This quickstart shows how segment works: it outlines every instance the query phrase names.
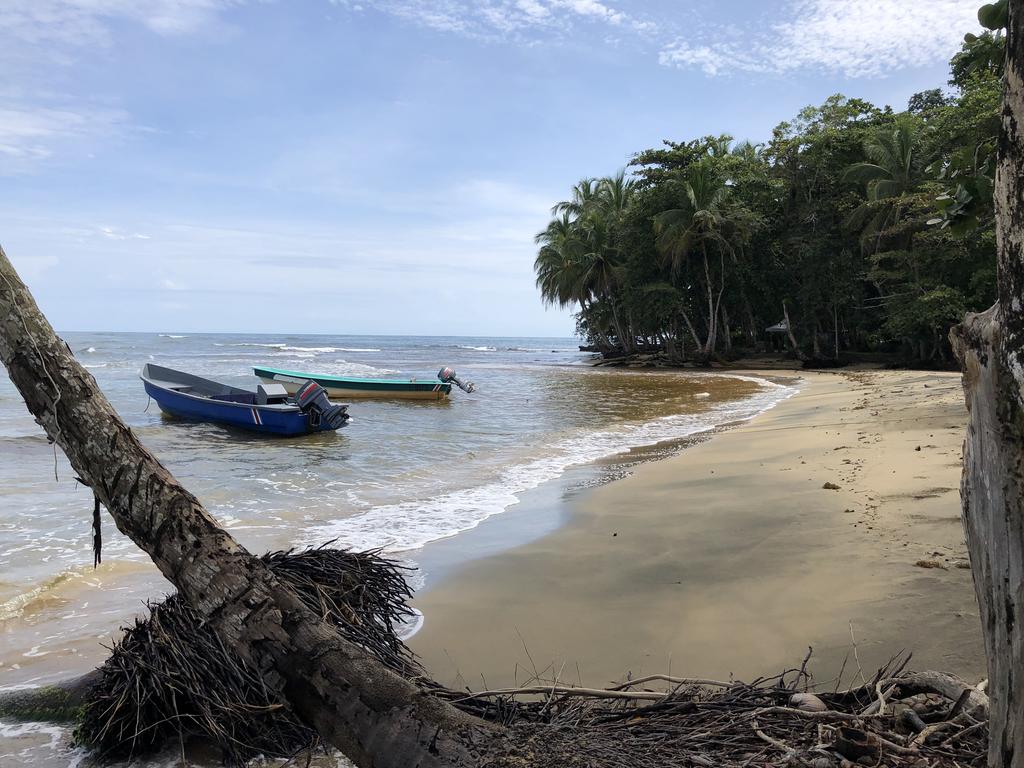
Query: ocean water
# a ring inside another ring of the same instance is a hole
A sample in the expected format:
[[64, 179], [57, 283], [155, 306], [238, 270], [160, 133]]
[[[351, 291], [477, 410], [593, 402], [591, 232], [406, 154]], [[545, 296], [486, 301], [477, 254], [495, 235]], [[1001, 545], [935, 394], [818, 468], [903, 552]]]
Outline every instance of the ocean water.
[[[599, 462], [634, 448], [670, 442], [760, 413], [794, 392], [791, 388], [757, 378], [705, 373], [594, 369], [572, 339], [273, 335], [70, 333], [64, 337], [134, 432], [243, 544], [256, 552], [335, 541], [356, 548], [381, 548], [415, 565], [418, 551], [431, 542], [456, 537], [498, 514], [514, 515], [520, 494], [557, 479], [570, 468]], [[103, 565], [93, 569], [91, 547], [91, 496], [32, 419], [5, 374], [0, 377], [0, 492], [5, 511], [0, 521], [0, 687], [41, 684], [80, 673], [101, 662], [120, 627], [170, 588], [145, 557], [104, 518]], [[446, 364], [478, 386], [472, 395], [454, 389], [449, 402], [358, 400], [351, 403], [352, 422], [341, 431], [291, 439], [261, 438], [213, 425], [170, 420], [146, 397], [137, 373], [147, 361], [235, 384], [254, 385], [253, 364], [333, 374], [432, 378]], [[67, 749], [67, 733], [49, 726], [0, 723], [0, 765], [68, 766], [83, 756]], [[427, 572], [416, 577], [417, 587], [431, 579]]]

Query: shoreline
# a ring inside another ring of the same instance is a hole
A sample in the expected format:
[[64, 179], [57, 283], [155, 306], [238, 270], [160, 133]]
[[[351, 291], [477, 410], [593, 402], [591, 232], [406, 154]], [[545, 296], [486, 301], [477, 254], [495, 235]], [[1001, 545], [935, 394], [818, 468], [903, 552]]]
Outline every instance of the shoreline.
[[638, 466], [631, 475], [574, 496], [563, 513], [564, 523], [508, 550], [487, 552], [456, 567], [415, 597], [414, 604], [425, 616], [422, 628], [409, 642], [438, 680], [455, 685], [512, 685], [543, 670], [586, 685], [666, 670], [704, 675], [752, 677], [799, 662], [810, 644], [816, 649], [812, 666], [819, 678], [837, 675], [854, 643], [863, 669], [873, 669], [902, 649], [917, 651], [915, 663], [977, 678], [985, 672], [978, 616], [968, 569], [959, 517], [959, 456], [966, 415], [957, 374], [910, 371], [777, 372], [801, 377], [801, 391], [760, 415], [666, 459]]
[[[687, 377], [693, 383], [702, 377], [756, 383], [759, 391], [732, 400], [718, 401], [711, 410], [700, 412], [699, 417], [714, 414], [716, 408], [744, 408], [766, 397], [771, 401], [751, 417], [742, 412], [677, 435], [637, 444], [627, 444], [611, 452], [588, 461], [570, 464], [557, 476], [517, 493], [515, 502], [470, 528], [428, 542], [419, 548], [393, 553], [401, 559], [409, 553], [408, 562], [419, 571], [414, 581], [416, 594], [423, 594], [446, 580], [466, 563], [498, 555], [556, 532], [570, 522], [572, 504], [582, 495], [625, 478], [644, 465], [667, 460], [723, 432], [744, 424], [798, 393], [800, 377], [788, 371], [746, 371], [689, 371]], [[641, 426], [647, 426], [684, 415], [679, 413], [650, 414]], [[773, 388], [788, 390], [776, 398], [770, 394]], [[660, 371], [662, 377], [673, 377], [673, 371]]]

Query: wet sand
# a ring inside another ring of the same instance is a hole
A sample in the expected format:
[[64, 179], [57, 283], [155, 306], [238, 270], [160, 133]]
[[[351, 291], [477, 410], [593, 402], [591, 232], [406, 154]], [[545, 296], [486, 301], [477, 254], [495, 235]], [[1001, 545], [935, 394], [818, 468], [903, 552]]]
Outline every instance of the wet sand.
[[873, 371], [856, 373], [802, 373], [802, 392], [762, 415], [668, 459], [638, 467], [630, 477], [584, 493], [573, 502], [566, 525], [538, 539], [498, 554], [471, 561], [416, 597], [426, 622], [410, 642], [435, 678], [452, 685], [509, 685], [538, 674], [593, 685], [651, 672], [749, 678], [799, 663], [810, 645], [815, 649], [811, 668], [820, 680], [836, 676], [846, 660], [847, 678], [860, 666], [870, 671], [904, 648], [915, 652], [914, 668], [941, 668], [974, 680], [983, 676], [984, 662], [975, 603], [959, 519], [960, 454], [966, 415], [957, 374]]

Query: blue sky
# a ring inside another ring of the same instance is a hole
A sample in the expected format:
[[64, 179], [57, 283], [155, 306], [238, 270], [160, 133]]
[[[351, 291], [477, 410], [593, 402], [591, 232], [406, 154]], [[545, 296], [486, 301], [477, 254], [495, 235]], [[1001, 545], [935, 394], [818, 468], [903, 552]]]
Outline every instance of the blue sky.
[[902, 108], [913, 92], [945, 84], [947, 60], [977, 21], [975, 0], [206, 0], [3, 0], [0, 7], [0, 241], [58, 330], [218, 331], [569, 336], [574, 326], [567, 312], [543, 309], [532, 282], [533, 235], [546, 225], [548, 210], [581, 176], [613, 173], [638, 149], [721, 131], [757, 141], [802, 107], [839, 92]]

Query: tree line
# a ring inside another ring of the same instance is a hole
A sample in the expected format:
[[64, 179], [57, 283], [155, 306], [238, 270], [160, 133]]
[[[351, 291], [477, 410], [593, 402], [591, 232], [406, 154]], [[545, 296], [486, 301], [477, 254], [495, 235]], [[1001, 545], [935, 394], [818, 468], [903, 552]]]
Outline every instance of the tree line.
[[608, 177], [581, 179], [567, 200], [554, 204], [550, 224], [537, 235], [536, 282], [546, 304], [576, 308], [577, 333], [600, 351], [620, 355], [660, 348], [671, 360], [705, 362], [771, 346], [786, 346], [797, 358], [824, 360], [878, 352], [913, 365], [952, 365], [947, 330], [968, 312], [990, 307], [995, 297], [995, 234], [992, 198], [1005, 39], [1001, 31], [966, 36], [962, 48], [951, 60], [949, 87], [916, 93], [902, 112], [838, 94], [778, 125], [765, 143], [737, 142], [728, 134], [672, 142], [634, 154], [627, 170]]

